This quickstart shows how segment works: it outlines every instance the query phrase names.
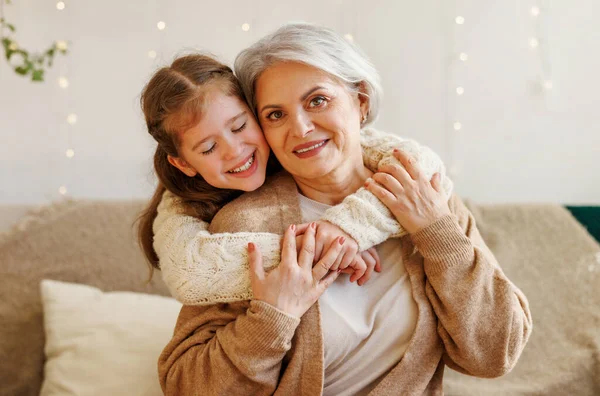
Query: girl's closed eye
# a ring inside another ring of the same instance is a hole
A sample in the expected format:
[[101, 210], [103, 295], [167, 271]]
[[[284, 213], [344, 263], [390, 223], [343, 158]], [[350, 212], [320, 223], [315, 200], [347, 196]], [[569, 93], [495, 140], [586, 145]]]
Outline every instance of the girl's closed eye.
[[213, 152], [216, 148], [216, 143], [214, 144], [207, 150], [201, 152], [201, 154], [206, 155], [207, 155]]
[[233, 133], [237, 133], [241, 132], [246, 128], [247, 122], [244, 122], [239, 128], [235, 129], [232, 130]]

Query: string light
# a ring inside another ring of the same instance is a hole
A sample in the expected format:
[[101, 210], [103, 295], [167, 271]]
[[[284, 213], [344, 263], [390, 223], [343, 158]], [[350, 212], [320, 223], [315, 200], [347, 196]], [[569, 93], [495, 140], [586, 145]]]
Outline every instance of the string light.
[[63, 89], [65, 89], [69, 87], [69, 82], [67, 78], [65, 77], [59, 77], [58, 82], [59, 87]]
[[464, 91], [464, 88], [459, 86], [459, 87], [456, 88], [456, 91], [457, 95], [463, 95]]
[[539, 46], [539, 40], [537, 38], [533, 37], [529, 39], [529, 45], [533, 48], [535, 49], [536, 48]]
[[69, 149], [65, 151], [67, 152], [65, 153], [67, 158], [73, 158], [75, 154], [73, 149]]
[[160, 30], [164, 30], [166, 27], [166, 23], [163, 21], [159, 21], [157, 24], [157, 28]]
[[243, 23], [245, 24], [242, 24], [241, 28], [242, 30], [247, 32], [248, 31], [250, 30], [250, 25], [247, 23]]
[[468, 56], [467, 54], [463, 52], [464, 53], [460, 53], [459, 58], [460, 60], [464, 62], [468, 60]]
[[457, 16], [455, 19], [456, 24], [461, 25], [463, 25], [465, 21], [465, 18], [461, 16]]
[[540, 12], [540, 8], [536, 6], [533, 6], [531, 9], [531, 14], [534, 18], [535, 17], [539, 16]]
[[551, 80], [545, 80], [543, 84], [544, 89], [549, 90], [551, 90], [553, 88], [553, 84]]
[[455, 131], [461, 130], [462, 128], [462, 124], [459, 122], [454, 122], [453, 127]]
[[354, 39], [352, 34], [348, 33], [344, 35], [345, 39], [349, 41], [350, 42], [354, 42]]
[[67, 188], [64, 186], [60, 186], [58, 190], [61, 195], [66, 195], [67, 193]]
[[68, 49], [68, 45], [66, 41], [62, 40], [58, 40], [60, 41], [56, 41], [55, 45], [58, 50], [66, 51]]
[[73, 125], [75, 125], [77, 122], [77, 115], [72, 113], [68, 115], [66, 120], [68, 124]]
[[64, 10], [65, 6], [65, 3], [62, 1], [58, 1], [60, 2], [57, 2], [56, 6], [57, 10], [61, 11]]
[[157, 55], [156, 51], [152, 50], [148, 51], [148, 54], [147, 54], [150, 59], [154, 59], [158, 56]]

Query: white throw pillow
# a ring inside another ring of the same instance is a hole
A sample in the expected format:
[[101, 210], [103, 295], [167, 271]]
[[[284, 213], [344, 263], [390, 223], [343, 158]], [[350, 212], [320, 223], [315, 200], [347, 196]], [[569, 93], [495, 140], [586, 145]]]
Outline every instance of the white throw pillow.
[[181, 305], [174, 299], [153, 295], [129, 292], [103, 292], [96, 288], [85, 285], [46, 280], [42, 280], [41, 287], [46, 343], [45, 348], [46, 360], [44, 371], [45, 376], [40, 395], [128, 395], [162, 395], [158, 379], [157, 364], [158, 356], [171, 337]]

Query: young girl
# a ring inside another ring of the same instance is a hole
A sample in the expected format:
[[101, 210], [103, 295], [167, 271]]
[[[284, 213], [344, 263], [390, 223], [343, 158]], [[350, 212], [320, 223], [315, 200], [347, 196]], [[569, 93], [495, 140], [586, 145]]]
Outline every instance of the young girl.
[[[151, 202], [141, 216], [139, 236], [145, 255], [152, 267], [161, 269], [163, 279], [174, 297], [185, 305], [201, 305], [252, 299], [248, 265], [247, 244], [254, 241], [262, 253], [264, 266], [267, 271], [280, 263], [281, 237], [276, 234], [258, 233], [211, 234], [209, 224], [218, 210], [245, 191], [253, 191], [262, 186], [266, 178], [282, 169], [272, 155], [252, 111], [247, 105], [238, 81], [229, 67], [206, 55], [188, 55], [176, 59], [171, 66], [157, 70], [142, 92], [141, 104], [149, 132], [158, 144], [154, 157], [154, 166], [159, 182]], [[347, 238], [346, 251], [333, 266], [352, 274], [350, 280], [362, 284], [369, 279], [373, 268], [378, 269], [376, 253], [372, 247], [392, 237], [407, 234], [384, 205], [366, 189], [362, 188], [326, 212], [318, 224], [316, 258], [341, 235]], [[362, 128], [363, 157], [366, 166], [373, 171], [390, 162], [400, 164], [391, 153], [394, 148], [410, 153], [428, 178], [440, 172], [443, 188], [449, 198], [453, 185], [445, 175], [444, 165], [437, 155], [428, 148], [393, 135], [384, 135], [370, 128]], [[299, 233], [306, 227], [298, 226]]]

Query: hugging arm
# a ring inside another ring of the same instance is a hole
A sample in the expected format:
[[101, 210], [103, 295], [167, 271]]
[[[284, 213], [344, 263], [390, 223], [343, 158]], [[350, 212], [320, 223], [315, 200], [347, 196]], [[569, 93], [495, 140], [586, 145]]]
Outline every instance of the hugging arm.
[[497, 377], [510, 371], [516, 363], [532, 331], [532, 320], [527, 298], [506, 276], [482, 238], [472, 215], [457, 196], [453, 196], [449, 203], [452, 214], [443, 217], [427, 227], [410, 236], [424, 259], [424, 269], [427, 276], [426, 292], [438, 319], [438, 332], [445, 346], [444, 360], [449, 367], [467, 374], [483, 377]]
[[[172, 295], [185, 305], [196, 305], [247, 300], [252, 298], [246, 247], [250, 241], [261, 248], [265, 270], [269, 270], [279, 264], [282, 236], [269, 233], [234, 233], [212, 234], [208, 231], [208, 224], [195, 217], [185, 214], [177, 198], [167, 190], [158, 208], [158, 215], [154, 223], [154, 248], [159, 258], [162, 276]], [[327, 210], [322, 218], [353, 238], [358, 246], [355, 250], [364, 251], [392, 237], [404, 235], [405, 231], [386, 207], [368, 190], [361, 188], [355, 193], [347, 197], [342, 203]], [[397, 161], [392, 154], [394, 148], [410, 151], [426, 174], [440, 172], [444, 189], [449, 195], [453, 185], [446, 176], [443, 162], [433, 151], [413, 141], [369, 129], [362, 132], [362, 142], [365, 165], [374, 171], [387, 163]], [[331, 238], [339, 236], [332, 233]]]

